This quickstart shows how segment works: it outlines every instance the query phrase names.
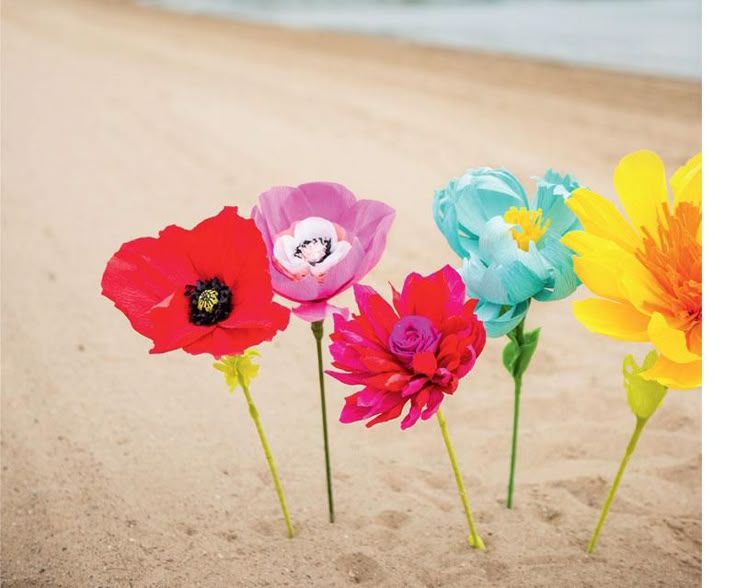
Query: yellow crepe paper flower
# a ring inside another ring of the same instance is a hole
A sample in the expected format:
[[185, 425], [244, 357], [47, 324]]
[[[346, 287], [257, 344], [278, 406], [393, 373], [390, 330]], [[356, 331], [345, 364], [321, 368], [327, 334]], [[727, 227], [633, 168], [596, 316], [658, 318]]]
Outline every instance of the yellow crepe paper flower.
[[651, 341], [659, 352], [656, 362], [641, 374], [643, 378], [656, 381], [669, 388], [686, 389], [700, 386], [702, 378], [702, 222], [701, 205], [702, 183], [702, 155], [695, 155], [670, 178], [674, 199], [669, 198], [664, 165], [658, 155], [650, 151], [642, 150], [627, 155], [621, 159], [614, 173], [615, 187], [630, 221], [625, 218], [611, 201], [586, 188], [578, 188], [567, 201], [586, 230], [568, 232], [561, 241], [579, 254], [574, 260], [576, 273], [585, 285], [601, 298], [590, 298], [572, 303], [575, 316], [592, 331], [628, 341]]

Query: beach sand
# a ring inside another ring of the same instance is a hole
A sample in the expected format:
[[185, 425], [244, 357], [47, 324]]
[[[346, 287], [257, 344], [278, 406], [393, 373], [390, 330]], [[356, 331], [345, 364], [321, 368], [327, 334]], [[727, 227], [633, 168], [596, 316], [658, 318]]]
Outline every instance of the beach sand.
[[443, 406], [487, 552], [466, 545], [466, 525], [442, 439], [435, 419], [402, 432], [396, 421], [367, 430], [361, 424], [343, 425], [336, 421], [348, 387], [328, 380], [337, 523], [327, 523], [318, 393], [310, 328], [298, 319], [271, 344], [262, 345], [262, 373], [252, 387], [285, 487], [298, 536], [288, 541], [265, 461], [242, 395], [230, 395], [210, 358], [177, 352], [155, 357], [99, 288], [105, 263], [123, 242], [174, 223], [187, 227], [233, 203], [248, 213], [259, 193], [270, 186], [322, 179], [343, 182], [362, 197], [385, 199], [399, 211], [385, 256], [366, 281], [385, 294], [410, 271], [429, 272], [457, 260], [432, 222], [432, 191], [471, 165], [504, 166], [526, 179], [553, 166], [612, 196], [612, 171], [621, 154], [646, 146], [662, 154], [670, 172], [700, 149], [700, 84], [417, 46], [395, 40], [295, 31], [154, 11], [123, 2], [71, 0], [5, 0], [2, 7], [2, 586], [50, 586], [417, 586], [693, 586], [701, 584], [701, 391], [672, 392], [648, 425], [621, 485], [595, 555], [583, 551], [634, 424], [622, 390], [621, 363], [624, 353], [647, 349], [589, 333], [573, 318], [569, 301], [532, 305], [528, 327], [544, 326], [540, 346], [524, 383], [515, 509], [504, 508], [514, 393], [499, 358], [504, 340], [490, 340], [475, 369]]

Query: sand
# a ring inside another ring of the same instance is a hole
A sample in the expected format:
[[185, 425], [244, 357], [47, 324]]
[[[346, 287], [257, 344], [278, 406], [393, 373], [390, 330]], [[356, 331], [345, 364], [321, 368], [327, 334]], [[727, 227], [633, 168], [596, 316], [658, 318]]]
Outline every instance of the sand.
[[432, 419], [402, 433], [395, 422], [370, 429], [336, 422], [343, 397], [351, 391], [334, 380], [328, 381], [337, 523], [327, 523], [318, 396], [310, 328], [298, 319], [272, 344], [263, 346], [262, 374], [252, 387], [280, 470], [297, 530], [296, 538], [287, 541], [268, 471], [242, 396], [229, 394], [209, 358], [176, 353], [149, 357], [148, 344], [100, 292], [99, 282], [106, 261], [122, 242], [174, 223], [187, 227], [233, 203], [247, 212], [260, 192], [272, 185], [327, 179], [343, 182], [361, 196], [386, 200], [399, 210], [386, 255], [367, 281], [385, 293], [411, 270], [429, 272], [456, 259], [432, 223], [432, 190], [472, 165], [506, 166], [524, 179], [553, 167], [574, 172], [584, 183], [613, 195], [611, 172], [621, 154], [645, 146], [660, 152], [671, 171], [700, 149], [700, 85], [425, 47], [392, 40], [301, 32], [153, 11], [121, 2], [6, 0], [2, 7], [2, 586], [322, 586], [695, 586], [701, 582], [701, 392], [672, 392], [645, 430], [593, 557], [583, 551], [634, 423], [623, 396], [620, 367], [624, 353], [645, 348], [589, 334], [572, 316], [569, 301], [533, 305], [527, 324], [544, 327], [540, 347], [526, 378], [522, 404], [516, 507], [504, 509], [513, 398], [511, 382], [498, 360], [504, 341], [491, 339], [476, 368], [443, 406], [487, 551], [467, 547], [465, 522], [437, 423]]

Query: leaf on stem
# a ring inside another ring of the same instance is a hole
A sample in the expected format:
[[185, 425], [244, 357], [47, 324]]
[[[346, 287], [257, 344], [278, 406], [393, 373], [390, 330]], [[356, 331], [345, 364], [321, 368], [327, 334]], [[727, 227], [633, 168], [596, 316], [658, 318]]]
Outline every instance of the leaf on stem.
[[646, 356], [641, 366], [637, 365], [632, 355], [628, 355], [624, 358], [623, 365], [624, 385], [627, 395], [628, 404], [636, 417], [642, 419], [648, 419], [658, 408], [667, 392], [667, 388], [653, 380], [645, 380], [640, 374], [652, 367], [658, 358], [657, 350], [652, 350]]
[[523, 333], [520, 341], [509, 333], [509, 341], [503, 350], [502, 356], [503, 364], [509, 372], [515, 379], [521, 378], [528, 367], [537, 347], [539, 336], [542, 328], [538, 328], [531, 331]]

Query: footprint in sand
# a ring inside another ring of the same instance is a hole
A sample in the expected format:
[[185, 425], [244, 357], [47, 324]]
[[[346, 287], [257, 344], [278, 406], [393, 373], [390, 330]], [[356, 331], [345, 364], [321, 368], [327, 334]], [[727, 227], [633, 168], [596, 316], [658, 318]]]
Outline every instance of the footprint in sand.
[[372, 558], [361, 552], [350, 553], [338, 557], [335, 562], [337, 569], [344, 573], [346, 578], [349, 582], [365, 584], [380, 581], [383, 576], [383, 572], [379, 564]]
[[238, 534], [233, 531], [225, 531], [217, 534], [219, 537], [225, 540], [230, 543], [234, 542], [238, 540]]
[[384, 510], [376, 516], [375, 520], [378, 524], [390, 529], [396, 530], [404, 526], [409, 519], [409, 516], [405, 513], [393, 510]]

